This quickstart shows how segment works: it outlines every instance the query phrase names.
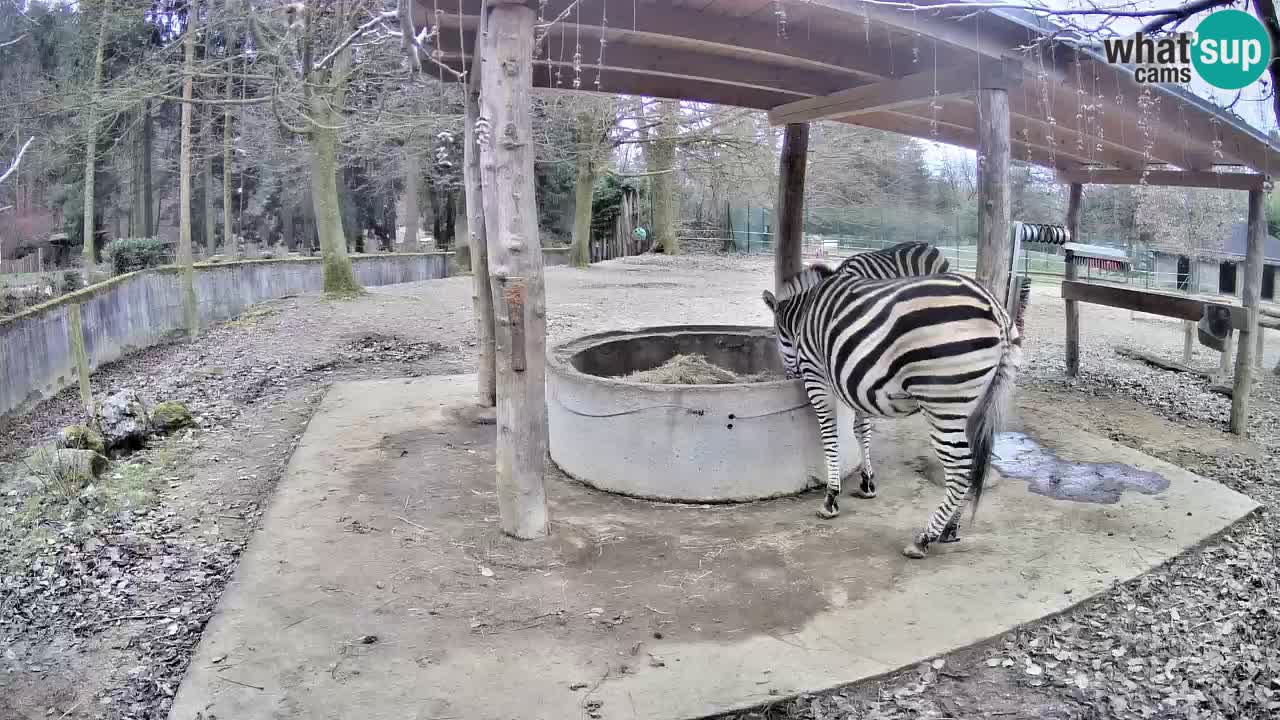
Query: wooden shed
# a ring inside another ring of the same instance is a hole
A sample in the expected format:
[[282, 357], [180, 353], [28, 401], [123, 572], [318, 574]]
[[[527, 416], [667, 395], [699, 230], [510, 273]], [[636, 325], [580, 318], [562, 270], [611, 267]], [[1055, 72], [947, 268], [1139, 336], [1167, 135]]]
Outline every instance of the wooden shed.
[[[1233, 427], [1243, 424], [1261, 273], [1263, 185], [1272, 168], [1280, 168], [1280, 148], [1264, 134], [1194, 95], [1171, 87], [1138, 85], [1129, 69], [1110, 65], [1078, 37], [1029, 12], [925, 0], [912, 8], [850, 0], [462, 0], [415, 0], [415, 24], [435, 43], [425, 73], [468, 83], [466, 171], [481, 346], [480, 403], [497, 404], [499, 500], [503, 530], [518, 537], [539, 537], [547, 532], [542, 477], [546, 446], [544, 402], [545, 307], [534, 203], [529, 98], [532, 90], [642, 95], [766, 110], [774, 125], [785, 125], [776, 216], [778, 280], [798, 271], [808, 123], [819, 120], [846, 122], [974, 149], [978, 155], [979, 248], [977, 277], [1000, 297], [1007, 286], [1010, 254], [1008, 167], [1013, 158], [1054, 169], [1072, 189], [1067, 228], [1077, 228], [1083, 183], [1206, 186], [1250, 191], [1250, 225], [1243, 298], [1248, 319], [1241, 328]], [[1068, 374], [1079, 366], [1071, 338], [1079, 332], [1075, 298], [1067, 301]]]

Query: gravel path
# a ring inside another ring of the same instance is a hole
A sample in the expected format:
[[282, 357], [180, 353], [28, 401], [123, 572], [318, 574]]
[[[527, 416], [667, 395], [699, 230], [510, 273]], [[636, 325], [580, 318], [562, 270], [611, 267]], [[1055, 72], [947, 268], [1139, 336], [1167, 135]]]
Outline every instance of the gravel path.
[[[313, 297], [290, 298], [259, 306], [238, 320], [209, 329], [198, 341], [144, 350], [94, 375], [95, 390], [136, 389], [146, 400], [179, 399], [199, 417], [199, 427], [137, 457], [166, 469], [158, 505], [137, 514], [122, 513], [88, 539], [53, 543], [22, 570], [0, 577], [0, 718], [162, 718], [206, 621], [323, 388], [335, 380], [466, 372], [475, 368], [469, 277], [376, 288], [357, 301], [329, 302]], [[1177, 322], [1082, 305], [1082, 378], [1069, 382], [1061, 376], [1063, 308], [1055, 287], [1037, 287], [1027, 317], [1027, 362], [1020, 388], [1024, 398], [1078, 412], [1082, 426], [1230, 485], [1267, 504], [1265, 510], [1204, 549], [1053, 620], [1001, 637], [988, 645], [894, 677], [772, 707], [742, 717], [801, 718], [1256, 718], [1280, 716], [1280, 593], [1277, 569], [1280, 449], [1280, 384], [1268, 372], [1255, 392], [1248, 442], [1223, 435], [1230, 401], [1208, 391], [1204, 382], [1119, 358], [1112, 347], [1126, 344], [1177, 359], [1182, 351], [1181, 325]], [[650, 256], [603, 263], [586, 270], [547, 269], [549, 343], [600, 330], [682, 323], [766, 324], [770, 319], [759, 292], [771, 286], [772, 259]], [[75, 392], [66, 392], [0, 427], [0, 458], [11, 457], [77, 418]], [[0, 513], [15, 512], [20, 499], [0, 486]], [[1201, 347], [1196, 364], [1216, 368], [1217, 355]], [[1267, 367], [1280, 360], [1280, 337], [1271, 337]]]

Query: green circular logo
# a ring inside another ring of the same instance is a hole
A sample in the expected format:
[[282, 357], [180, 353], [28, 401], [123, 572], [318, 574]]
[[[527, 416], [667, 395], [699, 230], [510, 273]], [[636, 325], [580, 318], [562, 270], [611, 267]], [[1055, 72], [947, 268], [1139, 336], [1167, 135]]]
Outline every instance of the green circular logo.
[[1193, 65], [1201, 77], [1209, 84], [1220, 89], [1233, 90], [1244, 88], [1257, 80], [1265, 70], [1272, 54], [1270, 40], [1262, 23], [1252, 14], [1238, 10], [1229, 9], [1213, 12], [1203, 19], [1197, 28], [1192, 55]]

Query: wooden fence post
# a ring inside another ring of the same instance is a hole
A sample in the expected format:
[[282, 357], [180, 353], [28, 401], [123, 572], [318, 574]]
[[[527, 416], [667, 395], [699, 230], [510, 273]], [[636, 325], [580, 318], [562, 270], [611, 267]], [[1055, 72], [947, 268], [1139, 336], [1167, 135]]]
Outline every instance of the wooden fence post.
[[779, 176], [777, 198], [777, 238], [775, 248], [775, 290], [779, 289], [782, 283], [803, 269], [802, 253], [804, 196], [809, 130], [809, 123], [788, 123], [785, 128], [779, 164]]
[[[1237, 352], [1230, 421], [1230, 432], [1239, 435], [1245, 434], [1248, 419], [1249, 395], [1252, 387], [1253, 357], [1256, 348], [1255, 333], [1262, 331], [1258, 324], [1264, 257], [1264, 245], [1267, 235], [1263, 192], [1259, 190], [1250, 190], [1248, 204], [1248, 242], [1242, 291], [1242, 303], [1246, 313], [1246, 322], [1239, 330], [1239, 346]], [[1229, 353], [1229, 345], [1224, 354]]]
[[[489, 258], [486, 238], [484, 197], [481, 189], [480, 156], [475, 129], [479, 116], [480, 82], [481, 66], [478, 53], [473, 54], [465, 97], [464, 124], [464, 185], [472, 274], [472, 297], [477, 329], [478, 361], [477, 372], [478, 402], [481, 407], [494, 407], [496, 402], [494, 305], [489, 273]], [[481, 27], [477, 32], [477, 45], [485, 30]]]
[[1010, 117], [1008, 91], [1007, 87], [979, 88], [977, 95], [977, 110], [978, 162], [977, 166], [978, 234], [976, 279], [998, 299], [1006, 298], [1009, 281], [1010, 253], [1010, 199], [1008, 185], [1011, 147], [1010, 142]]
[[[1065, 303], [1065, 372], [1068, 377], [1077, 377], [1079, 373], [1079, 306], [1077, 301], [1068, 299]], [[1070, 242], [1078, 242], [1079, 223], [1082, 206], [1083, 186], [1077, 182], [1069, 185], [1069, 198], [1065, 224], [1070, 236]], [[1076, 280], [1078, 274], [1072, 251], [1064, 250], [1065, 272], [1065, 280]]]
[[479, 115], [474, 130], [480, 150], [480, 164], [485, 223], [495, 313], [497, 400], [497, 493], [502, 531], [523, 540], [547, 535], [548, 520], [543, 473], [548, 444], [545, 398], [545, 298], [542, 255], [536, 213], [530, 105], [535, 10], [513, 0], [489, 0], [480, 42], [481, 80]]

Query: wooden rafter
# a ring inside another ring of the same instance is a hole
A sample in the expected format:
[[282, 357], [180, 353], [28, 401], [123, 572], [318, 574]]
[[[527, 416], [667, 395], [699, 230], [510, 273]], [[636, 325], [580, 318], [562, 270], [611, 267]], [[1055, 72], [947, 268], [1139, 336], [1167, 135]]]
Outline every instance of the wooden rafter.
[[929, 71], [844, 90], [824, 96], [792, 102], [772, 109], [768, 115], [772, 125], [839, 118], [894, 109], [973, 93], [980, 87], [998, 87], [1007, 89], [1022, 82], [1022, 63], [1014, 59], [983, 60], [977, 63], [943, 70], [937, 72]]
[[1058, 171], [1058, 181], [1064, 183], [1111, 185], [1132, 185], [1145, 184], [1159, 186], [1191, 187], [1230, 190], [1262, 190], [1269, 178], [1261, 174], [1188, 170], [1122, 170], [1080, 168]]

